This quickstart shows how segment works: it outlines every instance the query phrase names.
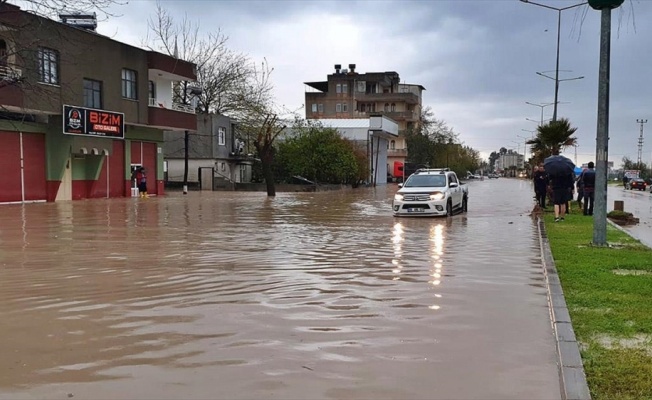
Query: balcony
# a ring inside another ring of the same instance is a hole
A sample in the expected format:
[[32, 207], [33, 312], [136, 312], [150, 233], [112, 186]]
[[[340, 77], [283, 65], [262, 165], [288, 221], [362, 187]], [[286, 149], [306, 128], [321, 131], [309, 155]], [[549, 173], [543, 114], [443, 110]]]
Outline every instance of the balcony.
[[17, 83], [21, 81], [22, 73], [20, 69], [13, 66], [0, 65], [0, 108], [5, 108], [11, 111], [17, 111], [24, 107], [24, 97], [23, 88]]
[[[197, 121], [194, 108], [189, 105], [163, 101], [153, 98], [149, 98], [148, 121], [148, 125], [169, 130], [197, 130]], [[167, 106], [169, 102], [169, 107]]]
[[403, 102], [409, 104], [419, 104], [420, 102], [419, 96], [413, 93], [361, 93], [357, 92], [353, 95], [358, 102]]
[[398, 157], [406, 157], [407, 155], [407, 149], [388, 149], [387, 151], [387, 155], [389, 156]]
[[418, 120], [417, 115], [414, 111], [384, 111], [380, 110], [380, 111], [369, 112], [355, 111], [351, 114], [356, 118], [367, 118], [372, 115], [382, 115], [387, 117], [397, 122], [400, 121], [414, 121]]
[[190, 105], [183, 104], [174, 102], [172, 102], [170, 107], [166, 107], [166, 102], [160, 102], [154, 98], [149, 98], [149, 107], [155, 107], [160, 108], [171, 109], [176, 111], [188, 113], [195, 114], [195, 109]]
[[0, 80], [4, 80], [15, 81], [19, 80], [22, 76], [22, 70], [13, 66], [1, 65], [0, 66]]
[[196, 65], [190, 62], [174, 58], [174, 57], [153, 51], [147, 51], [147, 58], [148, 66], [150, 73], [154, 73], [159, 76], [165, 76], [167, 79], [179, 81], [196, 81]]

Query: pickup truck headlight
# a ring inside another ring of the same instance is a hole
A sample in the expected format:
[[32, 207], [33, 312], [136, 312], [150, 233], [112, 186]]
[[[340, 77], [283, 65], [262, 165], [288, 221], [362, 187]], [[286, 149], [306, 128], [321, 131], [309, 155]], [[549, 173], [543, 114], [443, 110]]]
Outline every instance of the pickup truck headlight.
[[439, 192], [435, 192], [437, 193], [432, 193], [430, 196], [430, 200], [440, 200], [444, 199], [445, 195], [446, 194]]
[[404, 197], [403, 194], [397, 194], [399, 193], [395, 194], [394, 199], [394, 200], [399, 201], [403, 201]]

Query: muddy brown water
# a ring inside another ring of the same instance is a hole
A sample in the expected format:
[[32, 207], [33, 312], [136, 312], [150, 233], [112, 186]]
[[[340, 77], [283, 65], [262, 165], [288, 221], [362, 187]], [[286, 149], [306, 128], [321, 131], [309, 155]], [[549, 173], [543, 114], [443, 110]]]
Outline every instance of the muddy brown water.
[[535, 226], [527, 214], [532, 204], [532, 191], [528, 182], [502, 179], [469, 183], [471, 194], [469, 213], [451, 218], [393, 218], [389, 207], [396, 185], [322, 193], [280, 193], [273, 200], [260, 193], [227, 192], [176, 194], [150, 199], [120, 199], [0, 206], [0, 398], [5, 399], [167, 399], [558, 399], [560, 395], [554, 343], [545, 293]]

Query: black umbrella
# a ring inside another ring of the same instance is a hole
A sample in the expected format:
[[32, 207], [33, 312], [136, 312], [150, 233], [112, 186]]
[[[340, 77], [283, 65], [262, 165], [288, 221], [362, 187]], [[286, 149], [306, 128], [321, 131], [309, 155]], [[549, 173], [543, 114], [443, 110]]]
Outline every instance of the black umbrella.
[[571, 160], [561, 155], [554, 155], [549, 157], [544, 160], [544, 168], [546, 173], [551, 176], [565, 175], [574, 173], [575, 165]]

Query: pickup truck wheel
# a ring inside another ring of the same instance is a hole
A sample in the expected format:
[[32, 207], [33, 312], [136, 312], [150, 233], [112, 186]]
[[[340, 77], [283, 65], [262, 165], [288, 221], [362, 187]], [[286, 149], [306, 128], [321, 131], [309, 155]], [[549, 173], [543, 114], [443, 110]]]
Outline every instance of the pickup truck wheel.
[[446, 209], [446, 215], [447, 217], [451, 217], [453, 216], [453, 212], [452, 203], [450, 200], [447, 204]]
[[465, 197], [464, 196], [462, 203], [462, 212], [466, 213], [467, 211], [468, 213], [468, 199]]

